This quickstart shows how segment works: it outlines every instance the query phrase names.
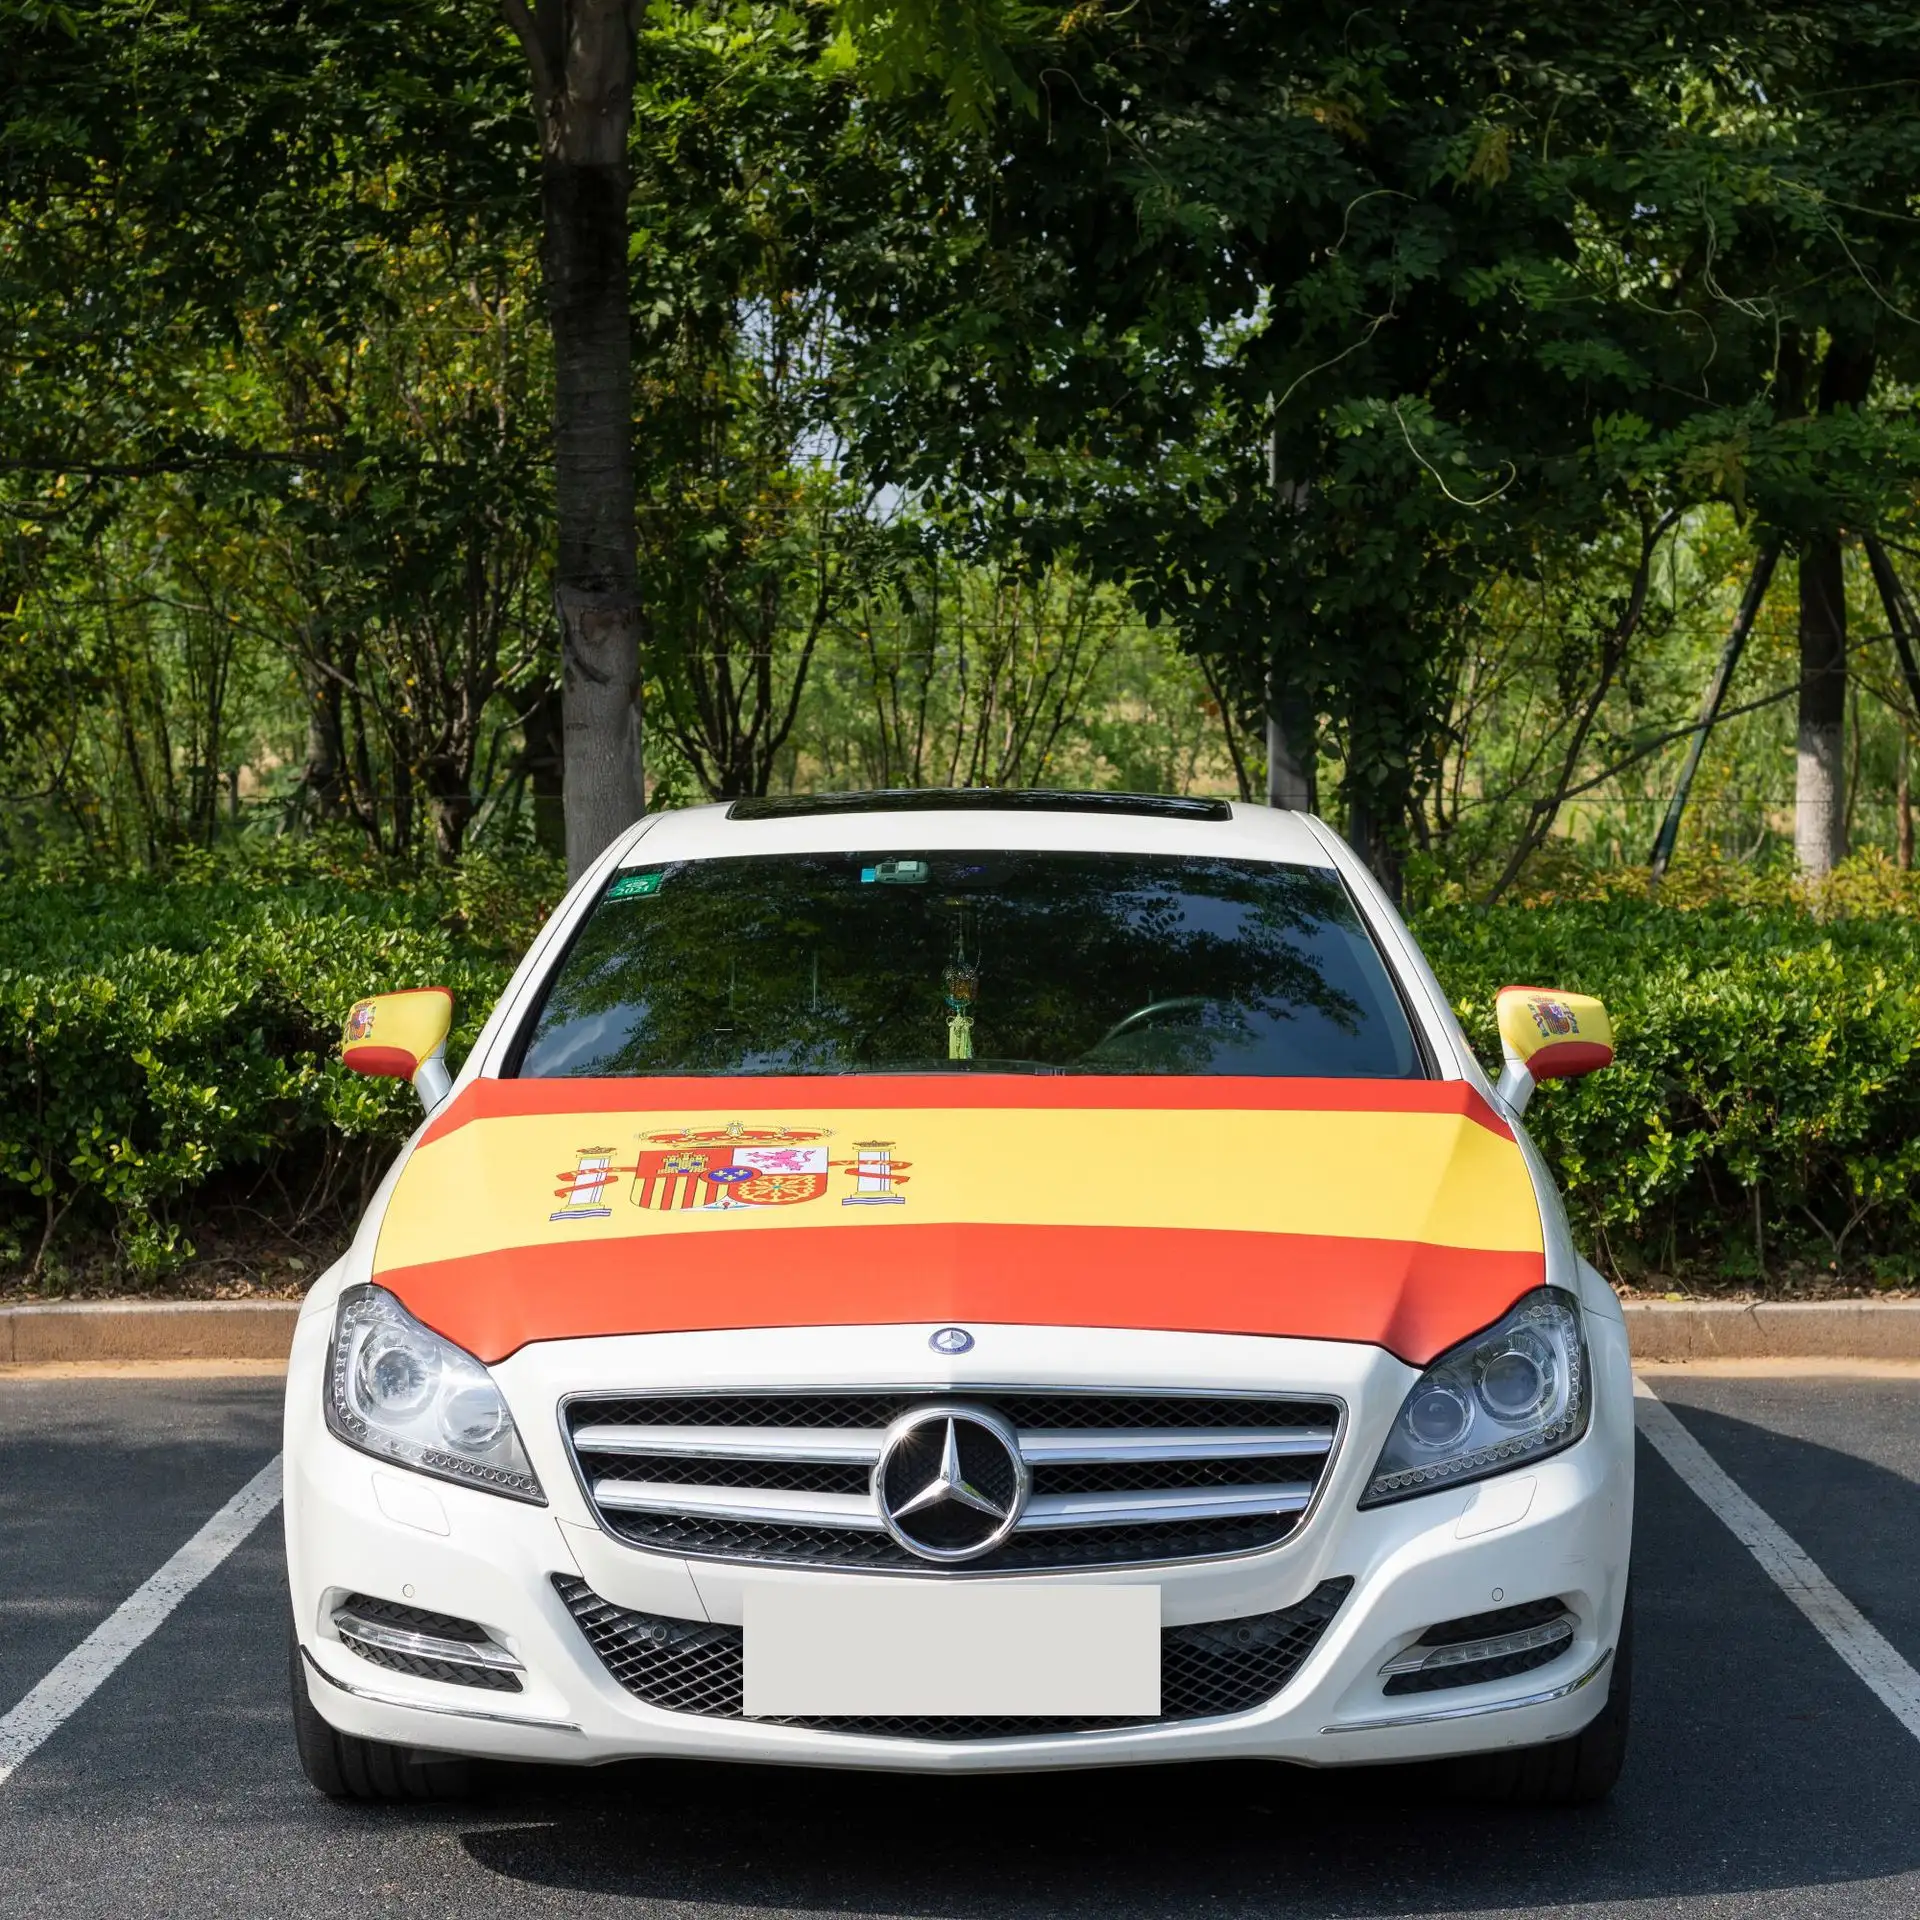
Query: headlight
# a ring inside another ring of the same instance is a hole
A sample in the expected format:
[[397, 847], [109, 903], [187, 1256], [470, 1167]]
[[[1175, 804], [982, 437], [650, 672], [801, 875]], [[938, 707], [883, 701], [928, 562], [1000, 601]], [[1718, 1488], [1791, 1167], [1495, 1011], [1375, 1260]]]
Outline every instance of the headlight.
[[1497, 1324], [1444, 1355], [1413, 1385], [1401, 1408], [1359, 1506], [1372, 1507], [1496, 1474], [1559, 1451], [1582, 1437], [1588, 1424], [1591, 1392], [1580, 1310], [1573, 1295], [1545, 1288], [1528, 1295]]
[[416, 1321], [385, 1289], [364, 1284], [347, 1290], [340, 1298], [326, 1384], [325, 1411], [328, 1428], [348, 1445], [431, 1475], [544, 1505], [544, 1497], [501, 1394], [486, 1368], [475, 1358]]

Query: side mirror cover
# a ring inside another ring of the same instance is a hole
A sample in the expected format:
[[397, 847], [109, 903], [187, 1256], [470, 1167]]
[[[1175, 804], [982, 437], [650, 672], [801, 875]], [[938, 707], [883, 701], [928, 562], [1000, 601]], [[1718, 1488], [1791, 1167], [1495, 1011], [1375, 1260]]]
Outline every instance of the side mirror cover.
[[342, 1035], [341, 1059], [351, 1071], [371, 1076], [409, 1080], [429, 1112], [445, 1098], [452, 1084], [443, 1053], [455, 1003], [451, 991], [440, 986], [375, 995], [357, 1002], [347, 1016]]
[[1511, 986], [1501, 989], [1497, 997], [1497, 1018], [1505, 1064], [1496, 1090], [1516, 1113], [1524, 1110], [1536, 1085], [1545, 1080], [1578, 1077], [1610, 1065], [1614, 1056], [1614, 1035], [1610, 1018], [1602, 1002], [1591, 996], [1535, 987]]

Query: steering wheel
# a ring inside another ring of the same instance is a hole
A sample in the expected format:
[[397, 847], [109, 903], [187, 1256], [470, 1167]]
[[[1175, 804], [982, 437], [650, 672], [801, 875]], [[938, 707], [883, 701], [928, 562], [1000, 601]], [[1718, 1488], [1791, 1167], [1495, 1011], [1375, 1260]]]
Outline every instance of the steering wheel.
[[1113, 1025], [1090, 1052], [1097, 1052], [1136, 1027], [1165, 1013], [1201, 1009], [1209, 1005], [1208, 996], [1188, 995], [1155, 1000], [1133, 1011]]

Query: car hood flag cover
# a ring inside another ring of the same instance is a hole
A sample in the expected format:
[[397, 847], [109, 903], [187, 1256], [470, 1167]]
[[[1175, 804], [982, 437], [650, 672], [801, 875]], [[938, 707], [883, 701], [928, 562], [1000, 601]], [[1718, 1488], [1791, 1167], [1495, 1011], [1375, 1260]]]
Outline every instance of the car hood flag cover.
[[1540, 1217], [1531, 1179], [1511, 1130], [1467, 1083], [985, 1076], [475, 1081], [430, 1123], [406, 1163], [379, 1228], [372, 1274], [424, 1321], [488, 1362], [544, 1339], [773, 1326], [939, 1322], [1079, 1325], [1372, 1341], [1419, 1365], [1491, 1320], [1545, 1276]]

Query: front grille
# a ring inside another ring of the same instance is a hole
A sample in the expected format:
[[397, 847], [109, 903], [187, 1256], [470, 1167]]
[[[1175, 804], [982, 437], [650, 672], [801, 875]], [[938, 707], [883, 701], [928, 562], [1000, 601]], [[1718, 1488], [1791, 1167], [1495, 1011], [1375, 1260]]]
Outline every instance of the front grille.
[[[1162, 1706], [1158, 1719], [1011, 1716], [763, 1717], [753, 1722], [889, 1738], [959, 1741], [1072, 1733], [1208, 1719], [1250, 1711], [1275, 1698], [1305, 1662], [1352, 1587], [1350, 1578], [1326, 1580], [1302, 1602], [1274, 1613], [1166, 1629], [1161, 1636]], [[716, 1718], [744, 1720], [742, 1629], [667, 1618], [618, 1608], [573, 1576], [553, 1575], [553, 1584], [611, 1676], [634, 1697], [655, 1708]]]
[[692, 1557], [897, 1572], [927, 1569], [929, 1562], [896, 1540], [882, 1524], [871, 1483], [887, 1428], [906, 1413], [937, 1407], [983, 1407], [1016, 1432], [1032, 1486], [1023, 1519], [999, 1546], [957, 1569], [982, 1573], [1043, 1572], [1200, 1559], [1259, 1551], [1286, 1540], [1309, 1507], [1331, 1461], [1343, 1414], [1336, 1401], [1268, 1395], [1132, 1393], [983, 1389], [977, 1391], [757, 1392], [574, 1398], [564, 1420], [584, 1487], [607, 1529], [636, 1546]]

